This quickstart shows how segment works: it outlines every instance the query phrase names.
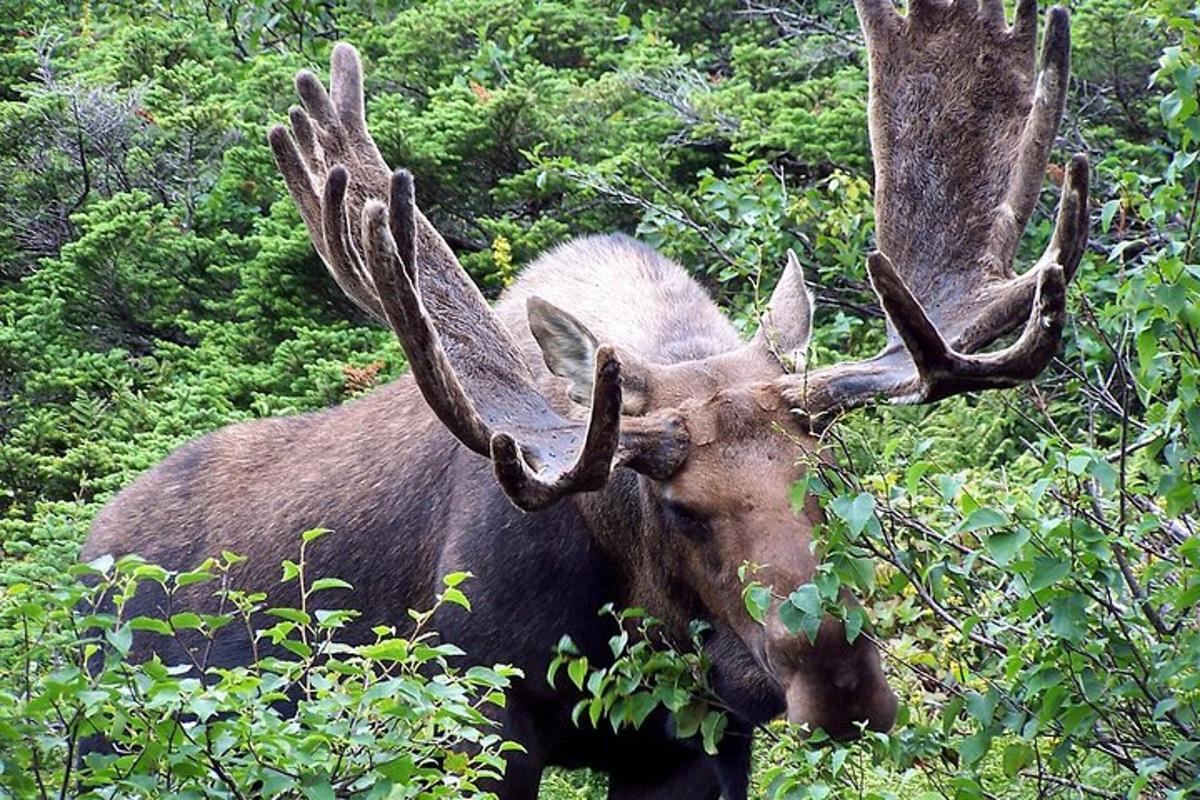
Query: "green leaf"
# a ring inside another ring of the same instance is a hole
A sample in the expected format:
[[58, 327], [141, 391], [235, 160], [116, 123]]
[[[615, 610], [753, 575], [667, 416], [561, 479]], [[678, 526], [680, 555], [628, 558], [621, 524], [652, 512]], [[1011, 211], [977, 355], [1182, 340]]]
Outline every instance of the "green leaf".
[[780, 607], [780, 618], [786, 629], [792, 633], [803, 632], [810, 642], [816, 642], [823, 615], [823, 609], [819, 591], [815, 585], [810, 583], [797, 588]]
[[860, 535], [868, 523], [873, 517], [875, 509], [875, 497], [869, 493], [863, 492], [851, 499], [845, 496], [837, 497], [830, 506], [831, 510], [846, 522], [848, 531], [853, 538]]
[[287, 639], [280, 642], [280, 646], [303, 659], [311, 658], [313, 651], [311, 647], [301, 641], [293, 639]]
[[586, 656], [581, 656], [568, 663], [567, 668], [568, 676], [577, 689], [582, 690], [588, 669], [588, 660]]
[[1174, 91], [1164, 96], [1160, 102], [1160, 108], [1163, 120], [1169, 125], [1177, 119], [1184, 107], [1184, 99], [1182, 94], [1178, 91]]
[[641, 726], [658, 705], [653, 695], [647, 692], [639, 692], [629, 697], [629, 711], [632, 722], [635, 728], [640, 728]]
[[398, 785], [405, 785], [416, 769], [412, 756], [406, 753], [400, 755], [393, 759], [377, 766], [376, 769], [389, 780]]
[[473, 577], [472, 573], [463, 571], [452, 572], [445, 575], [442, 580], [445, 587], [450, 588], [454, 588], [470, 577]]
[[132, 630], [130, 624], [124, 624], [114, 630], [109, 630], [105, 632], [105, 638], [122, 657], [127, 655], [132, 643]]
[[1050, 603], [1051, 613], [1050, 629], [1060, 637], [1072, 641], [1079, 641], [1086, 632], [1086, 614], [1087, 600], [1082, 595], [1074, 594], [1069, 594], [1054, 598]]
[[321, 528], [316, 528], [305, 531], [301, 535], [302, 542], [306, 544], [311, 542], [331, 532], [331, 529]]
[[1178, 698], [1174, 697], [1166, 697], [1157, 702], [1152, 712], [1152, 719], [1157, 720], [1161, 719], [1178, 707], [1179, 703]]
[[677, 737], [681, 739], [687, 739], [697, 734], [708, 712], [707, 704], [694, 700], [674, 713]]
[[181, 612], [170, 616], [170, 625], [177, 630], [193, 630], [202, 628], [202, 620], [200, 616], [193, 612]]
[[172, 635], [172, 631], [168, 623], [160, 619], [148, 617], [135, 617], [129, 621], [130, 628], [135, 631], [149, 631], [168, 636]]
[[352, 585], [346, 581], [336, 578], [321, 578], [314, 581], [309, 588], [310, 593], [312, 593], [328, 589], [353, 589]]
[[988, 528], [999, 527], [1009, 524], [1007, 516], [992, 508], [980, 507], [971, 512], [960, 527], [960, 531], [966, 533]]
[[943, 475], [937, 475], [937, 482], [940, 495], [944, 503], [950, 503], [957, 497], [966, 481], [964, 476], [952, 475]]
[[905, 486], [909, 494], [916, 494], [920, 486], [920, 481], [933, 467], [932, 463], [925, 461], [917, 461], [910, 465], [905, 472]]
[[209, 696], [204, 695], [193, 698], [189, 704], [191, 711], [198, 717], [201, 722], [207, 722], [217, 710], [218, 704], [216, 700]]
[[302, 788], [302, 792], [305, 798], [309, 800], [336, 800], [336, 796], [333, 788], [328, 779], [324, 778], [313, 778], [311, 783], [307, 782]]
[[1006, 566], [1015, 560], [1021, 549], [1031, 538], [1031, 534], [1022, 527], [1010, 532], [995, 533], [985, 539], [985, 547], [1000, 566]]
[[744, 604], [751, 618], [760, 624], [764, 622], [767, 611], [770, 606], [772, 598], [770, 588], [756, 582], [752, 582], [743, 589]]
[[588, 710], [589, 720], [593, 728], [597, 727], [600, 718], [604, 710], [602, 698], [598, 696], [594, 696], [588, 705]]
[[133, 569], [132, 576], [139, 580], [151, 580], [161, 584], [165, 584], [169, 574], [165, 569], [157, 565], [146, 564], [142, 564]]
[[269, 608], [265, 613], [271, 616], [290, 621], [300, 625], [308, 625], [312, 622], [310, 615], [300, 609], [296, 609], [283, 607]]
[[445, 589], [441, 597], [443, 602], [453, 603], [460, 606], [468, 611], [471, 610], [470, 602], [463, 592], [456, 588], [452, 587]]
[[845, 629], [847, 641], [852, 644], [858, 637], [863, 629], [866, 619], [866, 615], [862, 608], [854, 607], [847, 612], [845, 620]]
[[1007, 745], [1002, 758], [1002, 767], [1005, 777], [1016, 778], [1021, 769], [1032, 762], [1034, 754], [1032, 747], [1022, 742], [1018, 742]]
[[184, 587], [195, 584], [213, 580], [216, 575], [206, 570], [198, 570], [194, 571], [181, 573], [176, 576], [175, 582], [178, 587]]
[[700, 727], [704, 751], [711, 756], [715, 756], [717, 752], [717, 746], [723, 735], [727, 725], [727, 719], [724, 713], [717, 711], [709, 711], [705, 716]]
[[[90, 573], [98, 575], [102, 575], [108, 572], [113, 566], [115, 562], [114, 557], [110, 554], [105, 554], [88, 562], [85, 566]], [[136, 569], [134, 574], [136, 575]]]
[[361, 654], [366, 658], [379, 661], [391, 661], [402, 662], [408, 660], [410, 653], [410, 645], [406, 640], [398, 639], [388, 639], [361, 647]]
[[1113, 218], [1121, 205], [1121, 200], [1117, 199], [1106, 201], [1102, 209], [1101, 218], [1101, 228], [1104, 233], [1108, 233]]
[[1037, 592], [1053, 585], [1069, 574], [1071, 565], [1065, 560], [1056, 556], [1037, 556], [1034, 560], [1034, 565], [1032, 573], [1028, 578], [1030, 591]]
[[1000, 697], [993, 691], [982, 693], [974, 691], [969, 691], [966, 696], [966, 710], [971, 716], [982, 724], [987, 725], [992, 722]]
[[980, 761], [990, 748], [992, 737], [987, 731], [981, 731], [963, 739], [960, 744], [959, 752], [964, 764], [970, 766]]

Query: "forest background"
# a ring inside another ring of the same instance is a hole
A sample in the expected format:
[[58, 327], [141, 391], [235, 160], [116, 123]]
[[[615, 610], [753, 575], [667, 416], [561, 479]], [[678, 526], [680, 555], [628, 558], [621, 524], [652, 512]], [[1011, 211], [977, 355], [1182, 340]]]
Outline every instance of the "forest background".
[[[157, 0], [150, 2], [7, 1], [0, 29], [0, 616], [0, 796], [51, 796], [70, 781], [71, 724], [125, 710], [152, 731], [158, 720], [126, 695], [69, 670], [71, 607], [80, 594], [65, 577], [96, 510], [120, 488], [188, 439], [234, 421], [328, 407], [404, 372], [404, 356], [389, 332], [363, 318], [327, 277], [265, 147], [266, 127], [284, 119], [297, 68], [324, 70], [333, 42], [352, 41], [367, 60], [368, 120], [386, 159], [413, 171], [420, 203], [491, 298], [535, 255], [575, 234], [625, 230], [681, 261], [748, 330], [793, 247], [818, 298], [813, 364], [872, 354], [884, 329], [863, 272], [872, 237], [871, 163], [865, 126], [865, 59], [851, 3], [822, 0], [677, 3], [504, 0], [350, 3], [309, 0]], [[1071, 4], [1074, 48], [1070, 102], [1051, 165], [1084, 151], [1093, 161], [1093, 242], [1072, 288], [1065, 350], [1034, 387], [953, 399], [931, 409], [886, 407], [855, 413], [834, 433], [842, 467], [820, 484], [831, 578], [855, 586], [869, 610], [905, 707], [897, 731], [853, 746], [810, 747], [780, 724], [761, 736], [754, 790], [768, 797], [1182, 796], [1200, 788], [1200, 396], [1200, 255], [1198, 251], [1200, 13], [1188, 0], [1077, 0]], [[173, 766], [166, 756], [104, 767], [131, 795], [234, 796], [224, 782], [185, 777], [211, 768], [199, 748]], [[325, 797], [350, 791], [310, 748], [277, 745], [297, 773], [265, 795]], [[1048, 239], [1062, 171], [1053, 165], [1019, 262], [1030, 263]], [[602, 777], [559, 773], [546, 780], [544, 796], [601, 797]], [[394, 766], [370, 791], [418, 796], [400, 758], [373, 762], [362, 774]], [[432, 746], [430, 787], [487, 765], [447, 764], [446, 747]], [[208, 690], [145, 674], [194, 706]], [[417, 753], [413, 738], [379, 752]], [[122, 626], [114, 624], [107, 641], [120, 652]]]

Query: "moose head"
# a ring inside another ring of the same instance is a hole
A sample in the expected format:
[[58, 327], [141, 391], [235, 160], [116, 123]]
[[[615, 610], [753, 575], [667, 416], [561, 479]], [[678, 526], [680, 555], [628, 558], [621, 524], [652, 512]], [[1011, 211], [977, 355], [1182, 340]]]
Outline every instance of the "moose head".
[[[743, 605], [739, 565], [761, 565], [757, 579], [783, 593], [812, 579], [818, 562], [812, 534], [822, 517], [812, 502], [796, 514], [789, 495], [808, 458], [821, 453], [819, 434], [841, 414], [872, 402], [930, 403], [955, 394], [1017, 385], [1041, 373], [1058, 349], [1064, 324], [1065, 288], [1086, 249], [1088, 164], [1082, 155], [1069, 161], [1052, 241], [1036, 265], [1019, 275], [1012, 270], [1019, 239], [1035, 206], [1065, 102], [1069, 59], [1068, 15], [1061, 7], [1049, 11], [1040, 59], [1036, 59], [1037, 2], [1021, 0], [1009, 26], [1000, 0], [913, 0], [905, 17], [887, 0], [857, 0], [870, 68], [869, 125], [875, 173], [877, 251], [867, 258], [869, 278], [887, 318], [887, 345], [873, 358], [811, 368], [806, 361], [814, 304], [797, 259], [790, 255], [753, 341], [740, 343], [693, 283], [644, 248], [631, 269], [657, 282], [652, 307], [686, 306], [687, 316], [631, 317], [615, 306], [606, 318], [571, 307], [576, 291], [562, 264], [518, 281], [498, 312], [488, 305], [443, 239], [416, 206], [410, 173], [389, 170], [366, 127], [360, 57], [346, 44], [334, 49], [331, 93], [308, 71], [295, 82], [303, 105], [290, 111], [291, 133], [280, 125], [269, 136], [280, 169], [328, 271], [352, 301], [396, 332], [425, 402], [461, 444], [492, 462], [495, 478], [512, 504], [532, 514], [565, 501], [576, 502], [601, 542], [627, 563], [632, 598], [669, 606], [680, 597], [723, 622], [756, 678], [731, 678], [729, 691], [765, 695], [764, 717], [785, 709], [790, 719], [848, 736], [861, 724], [887, 730], [897, 711], [874, 645], [864, 636], [849, 643], [839, 622], [826, 619], [815, 641], [786, 631], [773, 609], [765, 626], [753, 622]], [[689, 328], [676, 338], [696, 345], [657, 359], [635, 347], [663, 323]], [[545, 259], [613, 258], [611, 242], [577, 245]], [[1012, 333], [1016, 338], [1000, 349], [985, 349]]]

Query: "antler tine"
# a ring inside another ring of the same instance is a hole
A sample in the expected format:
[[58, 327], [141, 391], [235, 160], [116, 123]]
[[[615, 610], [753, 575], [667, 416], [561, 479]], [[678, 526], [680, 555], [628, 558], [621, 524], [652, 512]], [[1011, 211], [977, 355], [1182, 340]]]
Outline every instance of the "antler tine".
[[373, 280], [362, 261], [349, 234], [348, 212], [344, 203], [349, 177], [345, 168], [338, 164], [329, 173], [325, 184], [322, 212], [327, 267], [339, 286], [354, 302], [382, 321], [387, 321]]
[[1004, 3], [1003, 0], [980, 0], [980, 14], [982, 19], [991, 27], [996, 30], [1003, 29], [1006, 23]]
[[[331, 57], [331, 81], [332, 99], [331, 104], [339, 122], [348, 132], [365, 137], [367, 133], [361, 62], [355, 49], [347, 44], [340, 43], [334, 47]], [[315, 82], [320, 88], [320, 81]]]
[[855, 5], [861, 26], [866, 36], [870, 39], [880, 38], [887, 33], [897, 29], [901, 23], [901, 19], [891, 0], [855, 0]]
[[[348, 180], [346, 170], [340, 166], [330, 171], [323, 188], [324, 202], [318, 196], [313, 173], [309, 167], [317, 158], [310, 142], [299, 148], [284, 126], [276, 126], [270, 131], [269, 140], [277, 165], [310, 233], [310, 237], [328, 271], [345, 294], [358, 306], [380, 321], [387, 321], [375, 292], [346, 232], [345, 212], [342, 206]], [[291, 118], [298, 138], [303, 143], [313, 132], [303, 111], [296, 109]], [[333, 192], [340, 197], [335, 204], [329, 199]], [[335, 207], [341, 211], [333, 213]]]
[[1038, 263], [1053, 262], [1062, 265], [1068, 282], [1072, 279], [1087, 249], [1089, 221], [1089, 163], [1086, 154], [1075, 154], [1068, 165], [1054, 231], [1050, 242]]
[[887, 257], [878, 251], [869, 257], [868, 268], [873, 286], [889, 318], [895, 326], [914, 364], [916, 373], [911, 393], [895, 396], [893, 402], [916, 403], [932, 402], [954, 394], [980, 389], [1008, 387], [1037, 376], [1057, 351], [1065, 314], [1065, 281], [1062, 267], [1054, 263], [1047, 264], [1037, 271], [1037, 286], [1032, 310], [1022, 335], [1009, 347], [993, 353], [970, 355], [957, 352], [947, 344]]
[[278, 168], [303, 220], [310, 231], [321, 229], [321, 208], [316, 189], [312, 180], [312, 175], [302, 159], [301, 154], [285, 127], [281, 125], [271, 127], [268, 138]]
[[416, 214], [415, 192], [411, 174], [406, 170], [397, 170], [393, 175], [390, 187], [388, 227], [396, 241], [397, 251], [403, 265], [410, 271], [409, 276], [414, 287], [417, 287], [418, 275], [417, 271], [416, 232], [417, 227]]
[[[835, 414], [885, 397], [895, 403], [931, 403], [952, 395], [977, 390], [1009, 387], [1034, 378], [1049, 364], [1059, 347], [1065, 319], [1066, 286], [1083, 258], [1088, 236], [1088, 160], [1077, 154], [1069, 165], [1054, 232], [1045, 252], [1033, 269], [1008, 283], [994, 302], [981, 313], [976, 323], [953, 342], [948, 342], [903, 279], [889, 257], [879, 252], [871, 253], [867, 267], [873, 287], [904, 348], [889, 347], [873, 359], [836, 365], [791, 379], [785, 394], [816, 429], [823, 426]], [[988, 354], [973, 352], [997, 337], [994, 331], [1011, 329], [1020, 310], [1029, 308], [1021, 335], [1010, 346]]]
[[[380, 201], [370, 200], [364, 208], [362, 224], [367, 261], [387, 319], [404, 346], [411, 370], [433, 410], [450, 431], [469, 448], [483, 455], [488, 455], [491, 432], [450, 366], [438, 333], [425, 309], [416, 282], [416, 270], [410, 246], [408, 262], [404, 260], [389, 226], [389, 211]], [[406, 171], [398, 171], [393, 178], [392, 199], [412, 198], [411, 178]], [[406, 238], [411, 243], [411, 233]]]
[[953, 344], [960, 352], [974, 352], [1020, 324], [1024, 311], [1032, 303], [1040, 270], [1053, 263], [1061, 266], [1066, 282], [1072, 280], [1087, 248], [1089, 225], [1089, 163], [1086, 155], [1076, 154], [1068, 164], [1053, 233], [1045, 251], [1032, 269], [995, 289], [991, 300], [978, 311], [971, 323], [955, 337]]
[[1014, 20], [1010, 32], [1013, 38], [1022, 48], [1027, 50], [1028, 54], [1030, 67], [1032, 67], [1032, 59], [1036, 42], [1038, 7], [1037, 0], [1019, 0], [1014, 14]]
[[314, 127], [311, 119], [301, 106], [291, 106], [289, 110], [289, 119], [299, 152], [310, 173], [321, 174], [325, 173], [325, 166], [320, 154]]
[[1025, 225], [1035, 206], [1041, 188], [1049, 154], [1064, 112], [1069, 82], [1070, 45], [1069, 15], [1065, 8], [1055, 7], [1047, 11], [1047, 27], [1043, 43], [1041, 62], [1032, 104], [1018, 143], [1018, 157], [1010, 179], [1007, 192], [989, 236], [989, 251], [998, 264], [1007, 265], [1012, 261]]

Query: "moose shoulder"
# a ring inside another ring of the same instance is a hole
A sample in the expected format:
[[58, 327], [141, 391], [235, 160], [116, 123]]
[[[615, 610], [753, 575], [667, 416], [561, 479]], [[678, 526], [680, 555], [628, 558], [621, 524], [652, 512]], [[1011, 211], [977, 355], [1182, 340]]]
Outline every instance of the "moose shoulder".
[[[97, 518], [82, 557], [135, 552], [171, 568], [185, 568], [222, 549], [252, 556], [239, 581], [272, 592], [272, 604], [294, 602], [275, 579], [300, 530], [322, 525], [338, 532], [316, 543], [311, 568], [352, 582], [341, 601], [362, 611], [360, 637], [375, 623], [406, 624], [408, 608], [429, 606], [445, 572], [470, 570], [473, 611], [442, 611], [436, 627], [477, 663], [506, 662], [525, 670], [498, 722], [525, 750], [510, 757], [500, 797], [533, 798], [546, 765], [591, 766], [610, 773], [610, 798], [746, 798], [752, 726], [779, 715], [841, 737], [892, 726], [897, 706], [869, 637], [848, 641], [838, 621], [828, 618], [815, 642], [786, 631], [773, 607], [761, 626], [745, 610], [737, 569], [747, 561], [762, 566], [755, 578], [783, 593], [810, 581], [816, 569], [815, 505], [795, 514], [789, 492], [818, 446], [812, 435], [841, 412], [878, 400], [930, 402], [961, 392], [1014, 385], [1038, 375], [1060, 345], [1066, 285], [1082, 257], [1087, 237], [1087, 162], [1071, 161], [1052, 242], [1038, 265], [1019, 276], [1011, 270], [1017, 240], [1030, 216], [1065, 102], [1069, 46], [1066, 12], [1050, 11], [1039, 70], [1034, 69], [1037, 3], [1022, 0], [1010, 27], [999, 0], [915, 1], [905, 18], [886, 0], [858, 0], [871, 65], [870, 114], [880, 249], [868, 261], [872, 282], [888, 318], [888, 343], [875, 358], [809, 370], [802, 363], [811, 328], [811, 300], [795, 257], [789, 257], [756, 339], [745, 343], [704, 292], [674, 262], [622, 235], [578, 239], [548, 253], [527, 268], [494, 309], [485, 302], [447, 245], [417, 208], [411, 176], [387, 167], [365, 126], [360, 58], [348, 45], [334, 48], [330, 94], [310, 72], [296, 77], [302, 103], [269, 138], [278, 164], [323, 262], [348, 296], [395, 332], [409, 357], [411, 375], [324, 413], [227, 427], [187, 445], [120, 494]], [[555, 643], [566, 633], [590, 656], [602, 660], [610, 632], [596, 613], [605, 604], [644, 607], [681, 635], [692, 618], [707, 621], [713, 686], [732, 710], [731, 727], [714, 758], [675, 736], [666, 713], [618, 734], [571, 724], [572, 690], [548, 686], [543, 677]], [[212, 664], [245, 663], [250, 642], [231, 634], [211, 652]], [[1016, 340], [999, 351], [979, 351], [1019, 328]], [[134, 647], [143, 656], [166, 644], [142, 637]]]

